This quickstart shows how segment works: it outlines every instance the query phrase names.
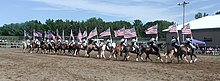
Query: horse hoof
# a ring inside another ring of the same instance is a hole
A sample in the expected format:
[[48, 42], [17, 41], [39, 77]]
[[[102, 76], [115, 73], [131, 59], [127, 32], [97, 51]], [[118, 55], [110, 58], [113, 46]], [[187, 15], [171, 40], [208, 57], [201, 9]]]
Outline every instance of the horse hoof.
[[197, 61], [197, 57], [194, 61], [195, 63]]
[[189, 63], [193, 63], [192, 59]]
[[111, 56], [108, 57], [111, 58]]
[[136, 61], [138, 61], [138, 58], [136, 58]]

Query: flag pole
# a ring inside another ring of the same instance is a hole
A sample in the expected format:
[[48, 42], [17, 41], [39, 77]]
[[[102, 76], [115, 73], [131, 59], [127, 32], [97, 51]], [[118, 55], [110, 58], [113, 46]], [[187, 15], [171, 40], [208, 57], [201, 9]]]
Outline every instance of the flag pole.
[[111, 31], [111, 27], [109, 27], [110, 33], [110, 38], [112, 44], [112, 40]]
[[[88, 34], [87, 32], [86, 40], [88, 43]], [[87, 25], [86, 27], [86, 33], [87, 31]]]
[[97, 29], [97, 27], [95, 27], [97, 35], [97, 37], [98, 45], [100, 42], [99, 37], [98, 34], [99, 36]]
[[178, 30], [177, 31], [177, 37], [178, 45], [180, 45], [180, 40]]
[[58, 29], [56, 29], [56, 38], [58, 41], [58, 36], [57, 38], [58, 34]]
[[157, 26], [157, 30], [156, 39], [156, 44], [158, 41], [158, 24], [155, 26]]
[[78, 37], [81, 32], [80, 30], [80, 26], [79, 28], [79, 31], [77, 37], [80, 42], [81, 42], [81, 38], [80, 40], [79, 37]]
[[62, 34], [62, 42], [65, 40], [64, 31], [63, 29]]
[[71, 41], [71, 40], [72, 36], [71, 38], [72, 34], [72, 28], [71, 31], [69, 40]]
[[136, 40], [138, 43], [138, 32], [137, 34], [135, 27], [136, 29], [135, 25], [134, 27], [136, 34]]
[[33, 40], [35, 40], [35, 28], [33, 31]]
[[26, 31], [24, 29], [24, 40], [25, 42], [26, 35]]

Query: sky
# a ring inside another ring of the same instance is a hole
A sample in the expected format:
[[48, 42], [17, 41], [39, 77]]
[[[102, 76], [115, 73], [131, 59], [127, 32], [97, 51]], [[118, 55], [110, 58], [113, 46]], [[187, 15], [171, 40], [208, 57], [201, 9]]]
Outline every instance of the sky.
[[[181, 3], [185, 0], [2, 0], [0, 2], [0, 26], [5, 25], [3, 24], [17, 23], [21, 23], [26, 21], [35, 20], [39, 20], [44, 23], [46, 19], [55, 19], [72, 20], [79, 21], [86, 20], [93, 17], [101, 18], [105, 21], [107, 22], [123, 20], [127, 21], [132, 23], [135, 19], [139, 19], [144, 23], [157, 20], [166, 20], [180, 24], [182, 23], [183, 15], [182, 16], [183, 11], [183, 7], [176, 4]], [[218, 11], [220, 11], [220, 1], [218, 0], [186, 0], [185, 1], [190, 3], [186, 5], [185, 11], [186, 9], [185, 15], [186, 13], [185, 22], [193, 20], [196, 13], [200, 12], [205, 13], [203, 12], [210, 14], [208, 15], [213, 15]]]

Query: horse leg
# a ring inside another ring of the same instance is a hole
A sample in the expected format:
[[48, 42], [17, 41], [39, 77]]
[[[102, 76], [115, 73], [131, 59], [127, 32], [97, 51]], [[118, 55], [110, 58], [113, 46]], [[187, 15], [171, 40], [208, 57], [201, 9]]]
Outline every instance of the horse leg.
[[39, 49], [39, 47], [37, 47], [37, 49], [36, 53], [38, 53]]
[[123, 61], [127, 60], [127, 54], [125, 52], [124, 56]]
[[31, 46], [28, 52], [31, 53], [32, 53], [32, 48]]
[[93, 50], [89, 49], [87, 51], [87, 56], [89, 59], [90, 56], [90, 52]]
[[126, 59], [127, 60], [130, 58], [129, 53], [128, 51], [126, 55], [127, 56]]
[[157, 56], [156, 54], [158, 60], [160, 60], [163, 64], [163, 59], [161, 57], [159, 52], [157, 52]]
[[143, 62], [144, 60], [142, 56], [143, 52], [142, 51], [139, 55], [139, 57], [140, 57]]
[[166, 62], [167, 63], [168, 63], [168, 59], [167, 61], [169, 55], [167, 54], [165, 54]]
[[85, 50], [85, 56], [88, 56], [87, 53], [88, 52], [86, 48]]
[[103, 49], [102, 54], [104, 59], [105, 57], [105, 53]]
[[110, 52], [109, 58], [111, 58], [114, 52]]
[[138, 58], [139, 54], [137, 54], [136, 57], [136, 61], [138, 61]]
[[180, 56], [179, 58], [180, 55], [177, 56], [178, 65], [180, 60], [179, 61]]
[[149, 54], [146, 54], [146, 60], [147, 62], [147, 58], [152, 62], [153, 62], [151, 58], [150, 59]]
[[192, 63], [193, 61], [192, 56], [194, 55], [190, 54], [190, 62], [188, 63]]
[[187, 63], [189, 63], [188, 59], [187, 58], [187, 54], [184, 54], [184, 58]]
[[77, 50], [76, 48], [74, 51], [73, 57], [74, 56], [76, 56]]
[[23, 46], [23, 53], [25, 53], [25, 50], [28, 48], [24, 46]]
[[197, 60], [197, 57], [194, 53], [193, 55], [195, 58], [194, 62], [198, 61]]

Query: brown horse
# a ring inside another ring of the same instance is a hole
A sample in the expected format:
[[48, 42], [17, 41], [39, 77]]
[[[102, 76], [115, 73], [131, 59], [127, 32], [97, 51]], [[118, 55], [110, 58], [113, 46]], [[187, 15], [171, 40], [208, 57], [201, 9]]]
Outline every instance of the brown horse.
[[[179, 58], [183, 61], [182, 55], [184, 58], [184, 59], [187, 63], [191, 63], [196, 61], [197, 60], [197, 56], [193, 53], [195, 51], [191, 48], [189, 48], [189, 46], [185, 44], [182, 44], [182, 45], [177, 48], [179, 49], [173, 49], [173, 47], [169, 46], [167, 46], [167, 53], [165, 54], [166, 56], [166, 62], [169, 62], [167, 60], [169, 56], [170, 62], [172, 62], [172, 56], [178, 57], [177, 58], [179, 64], [180, 59], [179, 61]], [[188, 61], [187, 56], [190, 56], [190, 61]], [[193, 56], [195, 57], [195, 60], [193, 61], [192, 55]]]
[[162, 60], [161, 56], [159, 52], [159, 49], [157, 48], [153, 48], [147, 44], [144, 44], [144, 43], [140, 45], [140, 53], [141, 51], [140, 55], [141, 59], [143, 57], [141, 56], [144, 52], [146, 55], [145, 59], [148, 60], [146, 59], [150, 59], [151, 62], [153, 62], [149, 55], [152, 54], [157, 56], [158, 58], [156, 59], [158, 59], [162, 62], [163, 62], [163, 58]]
[[48, 48], [45, 42], [43, 41], [41, 41], [40, 45], [41, 51], [42, 49], [41, 53], [43, 53], [43, 54], [47, 52], [47, 48]]
[[111, 55], [112, 57], [113, 55], [116, 59], [117, 61], [118, 59], [119, 54], [120, 56], [124, 55], [122, 54], [125, 53], [124, 56], [123, 60], [128, 60], [129, 56], [129, 51], [130, 47], [128, 46], [121, 45], [120, 43], [116, 43], [116, 47], [112, 49], [113, 51]]
[[93, 51], [98, 51], [98, 55], [96, 56], [99, 58], [105, 58], [104, 52], [106, 44], [105, 46], [104, 42], [102, 42], [98, 45], [100, 46], [96, 46], [95, 44], [95, 41], [89, 41], [89, 43], [86, 50], [87, 50], [87, 56], [90, 57], [90, 52]]
[[85, 56], [87, 56], [87, 49], [86, 51], [87, 47], [87, 44], [85, 43], [80, 44], [82, 43], [80, 43], [78, 43], [74, 45], [75, 50], [74, 51], [74, 56], [79, 55], [80, 50], [85, 50]]
[[40, 46], [40, 44], [36, 43], [33, 41], [32, 40], [31, 45], [29, 51], [29, 53], [32, 53], [33, 52], [36, 47], [37, 49], [36, 53], [38, 53]]

